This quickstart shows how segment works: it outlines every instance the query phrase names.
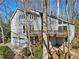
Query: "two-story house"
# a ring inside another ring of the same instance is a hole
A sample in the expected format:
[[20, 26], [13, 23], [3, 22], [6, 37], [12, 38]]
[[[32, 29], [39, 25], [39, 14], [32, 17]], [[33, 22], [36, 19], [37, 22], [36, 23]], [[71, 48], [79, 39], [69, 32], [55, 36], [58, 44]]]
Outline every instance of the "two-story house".
[[[23, 10], [17, 9], [17, 10], [14, 15], [11, 22], [11, 43], [12, 45], [23, 46], [28, 44], [29, 43], [28, 40], [26, 30], [27, 29], [26, 24], [26, 20], [28, 20], [28, 22], [30, 30], [30, 39], [32, 44], [34, 44], [40, 41], [41, 40], [42, 32], [41, 33], [42, 25], [42, 19], [40, 13], [36, 11], [32, 10], [27, 10], [26, 14], [26, 18], [25, 20], [24, 11]], [[67, 21], [63, 19], [55, 17], [52, 15], [47, 15], [48, 19], [48, 36], [49, 44], [54, 45], [52, 46], [57, 45], [61, 45], [65, 42], [68, 42], [68, 38], [67, 40], [68, 34], [68, 30], [69, 30], [69, 34], [70, 42], [74, 39], [75, 31], [75, 25], [74, 24]], [[69, 29], [68, 28], [69, 26]]]

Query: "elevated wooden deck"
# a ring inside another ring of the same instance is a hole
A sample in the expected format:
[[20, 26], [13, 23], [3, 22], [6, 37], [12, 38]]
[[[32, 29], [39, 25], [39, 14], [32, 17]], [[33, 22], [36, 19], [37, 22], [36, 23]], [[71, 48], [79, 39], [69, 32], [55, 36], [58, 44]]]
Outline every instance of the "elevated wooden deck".
[[[52, 36], [61, 37], [67, 37], [68, 36], [67, 31], [63, 32], [53, 31], [48, 31], [48, 36]], [[30, 35], [31, 37], [36, 36], [41, 36], [42, 34], [42, 32], [40, 31], [31, 31]]]

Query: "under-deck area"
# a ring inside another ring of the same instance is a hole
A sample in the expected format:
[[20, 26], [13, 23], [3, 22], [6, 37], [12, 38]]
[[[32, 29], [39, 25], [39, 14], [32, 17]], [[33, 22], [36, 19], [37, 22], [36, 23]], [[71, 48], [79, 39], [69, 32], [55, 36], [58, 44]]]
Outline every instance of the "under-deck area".
[[[67, 32], [63, 32], [53, 31], [48, 31], [48, 37], [49, 45], [53, 46], [57, 47], [55, 46], [60, 46], [64, 44], [65, 40], [66, 37], [67, 39]], [[35, 44], [40, 43], [40, 45], [43, 40], [42, 37], [42, 32], [40, 31], [31, 31], [30, 36], [30, 38], [31, 44]]]

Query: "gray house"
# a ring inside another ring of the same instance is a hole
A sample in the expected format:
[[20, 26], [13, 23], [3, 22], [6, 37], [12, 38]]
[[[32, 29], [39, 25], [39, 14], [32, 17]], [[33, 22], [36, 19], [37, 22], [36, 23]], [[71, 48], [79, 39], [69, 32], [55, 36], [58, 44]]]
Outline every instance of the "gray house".
[[[69, 33], [70, 42], [74, 39], [75, 33], [75, 25], [74, 24], [63, 19], [58, 18], [51, 15], [47, 15], [48, 17], [48, 36], [50, 44], [55, 45], [57, 44], [62, 45], [66, 40], [66, 42], [69, 40], [65, 39], [68, 37], [67, 29], [68, 31], [68, 23], [69, 25], [69, 29], [70, 35]], [[28, 44], [28, 40], [26, 32], [27, 27], [26, 29], [26, 21], [24, 15], [24, 11], [19, 9], [18, 8], [14, 15], [11, 22], [11, 44], [14, 45], [23, 47], [27, 45]], [[34, 44], [39, 41], [40, 41], [41, 33], [41, 21], [42, 23], [41, 19], [42, 20], [39, 12], [32, 10], [27, 10], [27, 14], [26, 12], [27, 17], [26, 15], [29, 24], [30, 32], [31, 43]]]

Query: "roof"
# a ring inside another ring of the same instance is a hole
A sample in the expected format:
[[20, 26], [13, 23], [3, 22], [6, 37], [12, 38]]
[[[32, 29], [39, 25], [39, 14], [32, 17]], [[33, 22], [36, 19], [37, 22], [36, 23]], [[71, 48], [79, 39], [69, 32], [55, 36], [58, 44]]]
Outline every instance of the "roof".
[[17, 9], [13, 14], [11, 18], [11, 22], [14, 17], [17, 11]]
[[[58, 17], [51, 15], [46, 15], [49, 17], [53, 18], [57, 20], [60, 20], [69, 24], [75, 25], [73, 23], [66, 20], [59, 17]], [[31, 10], [27, 9], [27, 11], [26, 9], [27, 13], [31, 13], [36, 15], [39, 16], [41, 16], [39, 15], [44, 13], [34, 10], [30, 9]], [[18, 10], [22, 12], [25, 12], [23, 10], [19, 9], [17, 9], [13, 16], [12, 15], [11, 21], [15, 15], [17, 11]]]
[[39, 16], [40, 16], [40, 13], [33, 10], [27, 10], [27, 13], [30, 13], [35, 14]]
[[53, 18], [57, 20], [60, 20], [69, 24], [75, 25], [73, 23], [66, 20], [62, 18], [50, 15], [49, 17]]

